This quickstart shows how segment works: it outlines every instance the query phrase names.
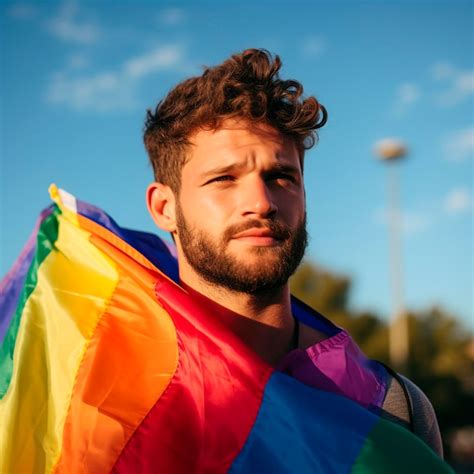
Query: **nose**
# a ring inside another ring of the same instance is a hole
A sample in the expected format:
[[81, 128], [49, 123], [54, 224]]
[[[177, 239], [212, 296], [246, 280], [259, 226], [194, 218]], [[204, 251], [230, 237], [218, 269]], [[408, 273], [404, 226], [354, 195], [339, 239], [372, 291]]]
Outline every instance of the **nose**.
[[268, 187], [268, 185], [263, 178], [258, 178], [248, 182], [244, 190], [242, 188], [242, 215], [249, 217], [253, 216], [256, 217], [264, 217], [268, 218], [276, 213], [278, 209], [271, 192]]

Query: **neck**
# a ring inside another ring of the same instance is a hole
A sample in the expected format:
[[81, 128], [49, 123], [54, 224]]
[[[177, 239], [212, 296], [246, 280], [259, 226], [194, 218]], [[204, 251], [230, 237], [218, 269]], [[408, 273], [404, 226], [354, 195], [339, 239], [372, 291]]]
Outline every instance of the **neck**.
[[213, 303], [213, 308], [229, 329], [233, 332], [250, 348], [271, 365], [276, 365], [294, 346], [293, 335], [295, 322], [292, 316], [290, 294], [288, 284], [276, 290], [264, 294], [252, 295], [237, 292], [208, 283], [199, 278], [192, 281], [181, 281], [182, 286], [196, 297], [210, 299]]

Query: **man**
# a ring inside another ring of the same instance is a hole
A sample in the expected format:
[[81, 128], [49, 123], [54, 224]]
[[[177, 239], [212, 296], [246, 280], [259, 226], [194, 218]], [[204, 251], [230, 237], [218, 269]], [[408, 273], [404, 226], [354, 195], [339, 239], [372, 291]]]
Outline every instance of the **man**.
[[[281, 80], [278, 74], [281, 64], [278, 57], [272, 58], [266, 51], [253, 49], [234, 56], [218, 66], [206, 69], [201, 76], [189, 79], [178, 85], [147, 117], [144, 139], [157, 180], [147, 190], [148, 209], [159, 228], [171, 233], [176, 244], [181, 285], [197, 300], [213, 302], [213, 308], [227, 327], [266, 362], [306, 381], [313, 380], [311, 375], [301, 376], [301, 368], [307, 361], [294, 361], [296, 350], [313, 350], [331, 339], [321, 324], [305, 324], [295, 317], [287, 281], [301, 261], [307, 242], [305, 223], [305, 195], [303, 181], [304, 151], [315, 143], [317, 129], [324, 125], [328, 114], [314, 97], [302, 98], [303, 87], [297, 82]], [[384, 416], [412, 430], [442, 457], [441, 438], [433, 409], [425, 395], [411, 382], [390, 371], [390, 375], [377, 363], [364, 364], [379, 382], [385, 377], [387, 385], [379, 401]], [[332, 390], [364, 404], [357, 396], [357, 368], [346, 368], [345, 377], [352, 381]], [[308, 372], [322, 370], [315, 359]], [[328, 387], [333, 381], [326, 379], [313, 384]]]
[[[120, 227], [103, 211], [51, 185], [50, 192], [54, 204], [42, 212], [34, 232], [11, 271], [0, 283], [0, 472], [170, 473], [355, 472], [448, 472], [448, 468], [433, 451], [409, 431], [379, 416], [384, 410], [399, 423], [409, 422], [408, 398], [381, 365], [363, 356], [347, 333], [290, 296], [287, 281], [302, 259], [306, 244], [303, 154], [315, 139], [313, 132], [325, 122], [326, 112], [313, 97], [303, 100], [299, 83], [278, 79], [279, 61], [263, 51], [249, 50], [178, 86], [148, 119], [144, 138], [155, 169], [156, 181], [147, 192], [149, 209], [159, 227], [172, 233], [178, 250], [179, 276], [173, 250], [156, 236]], [[415, 406], [413, 431], [437, 448], [425, 432], [438, 429], [431, 407], [419, 390], [407, 383]]]

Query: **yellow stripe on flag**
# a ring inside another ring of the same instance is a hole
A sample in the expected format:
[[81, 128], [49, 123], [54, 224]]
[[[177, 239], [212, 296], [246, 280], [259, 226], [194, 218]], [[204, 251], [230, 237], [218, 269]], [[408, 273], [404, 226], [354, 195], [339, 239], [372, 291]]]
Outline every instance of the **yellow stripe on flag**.
[[77, 372], [89, 341], [116, 287], [119, 276], [113, 262], [89, 242], [89, 233], [75, 226], [76, 219], [59, 215], [59, 234], [53, 250], [40, 265], [36, 287], [26, 303], [21, 320], [15, 348], [13, 374], [8, 392], [0, 402], [0, 473], [50, 472], [59, 458], [62, 447], [63, 428], [71, 398]]

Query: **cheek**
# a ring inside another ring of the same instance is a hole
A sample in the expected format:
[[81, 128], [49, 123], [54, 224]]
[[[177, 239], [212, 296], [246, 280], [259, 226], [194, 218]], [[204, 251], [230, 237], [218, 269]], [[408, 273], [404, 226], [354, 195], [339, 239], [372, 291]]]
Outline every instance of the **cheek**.
[[291, 220], [298, 220], [301, 215], [304, 214], [306, 205], [305, 202], [305, 196], [304, 192], [299, 190], [295, 190], [294, 192], [282, 192], [278, 197], [277, 205], [279, 210], [281, 214], [285, 216]]
[[199, 219], [202, 224], [213, 226], [217, 226], [226, 222], [232, 212], [234, 204], [231, 194], [218, 193], [219, 195], [207, 192], [199, 192], [202, 190], [194, 190], [194, 192], [187, 193], [183, 193], [181, 203], [184, 215], [195, 221]]

